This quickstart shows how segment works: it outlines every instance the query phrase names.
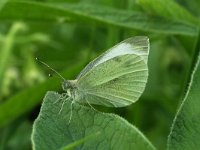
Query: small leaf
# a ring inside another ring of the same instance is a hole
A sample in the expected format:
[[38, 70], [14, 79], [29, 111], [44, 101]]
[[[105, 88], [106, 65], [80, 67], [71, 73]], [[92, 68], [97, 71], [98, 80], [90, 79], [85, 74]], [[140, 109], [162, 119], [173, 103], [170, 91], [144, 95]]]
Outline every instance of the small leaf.
[[195, 150], [200, 148], [200, 97], [200, 56], [199, 54], [198, 59], [195, 68], [193, 72], [190, 84], [188, 90], [184, 99], [176, 115], [168, 140], [168, 150], [191, 150], [191, 149]]
[[[60, 95], [54, 92], [48, 92], [45, 97], [42, 106], [40, 113], [34, 124], [33, 128], [32, 137], [33, 149], [36, 150], [46, 149], [50, 150], [54, 150], [69, 146], [73, 144], [73, 148], [76, 147], [76, 149], [83, 149], [87, 150], [90, 149], [103, 150], [107, 149], [130, 150], [136, 149], [137, 150], [151, 150], [155, 149], [152, 145], [137, 128], [133, 126], [119, 116], [112, 114], [108, 114], [102, 113], [78, 104], [74, 103], [72, 111], [72, 119], [69, 125], [69, 121], [71, 109], [70, 105], [72, 101], [67, 101], [64, 106], [62, 110], [61, 114], [58, 113], [61, 107], [63, 101], [61, 100], [57, 103], [54, 102], [59, 99]], [[88, 138], [86, 137], [94, 135], [94, 138]], [[86, 139], [82, 141], [80, 140], [86, 138]]]
[[137, 1], [145, 10], [151, 14], [158, 16], [164, 17], [165, 18], [172, 19], [176, 21], [179, 21], [184, 22], [188, 24], [199, 24], [199, 22], [197, 18], [196, 18], [189, 12], [188, 11], [173, 0], [137, 0]]

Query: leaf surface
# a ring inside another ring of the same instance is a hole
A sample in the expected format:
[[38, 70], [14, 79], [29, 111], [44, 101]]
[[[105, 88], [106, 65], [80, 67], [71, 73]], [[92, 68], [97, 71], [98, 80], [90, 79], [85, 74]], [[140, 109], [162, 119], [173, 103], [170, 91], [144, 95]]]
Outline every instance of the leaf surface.
[[71, 101], [66, 101], [65, 105], [60, 114], [58, 113], [61, 107], [63, 101], [56, 103], [54, 102], [61, 96], [54, 92], [48, 92], [45, 97], [41, 109], [40, 113], [34, 124], [33, 128], [32, 137], [33, 149], [38, 150], [44, 149], [53, 150], [65, 148], [66, 149], [72, 148], [85, 150], [90, 149], [103, 150], [107, 149], [130, 150], [136, 149], [145, 150], [151, 150], [155, 149], [152, 145], [137, 128], [133, 126], [119, 116], [112, 114], [107, 114], [99, 112], [87, 107], [74, 103], [72, 111], [72, 118], [70, 124], [69, 121], [70, 114], [71, 106], [70, 108]]

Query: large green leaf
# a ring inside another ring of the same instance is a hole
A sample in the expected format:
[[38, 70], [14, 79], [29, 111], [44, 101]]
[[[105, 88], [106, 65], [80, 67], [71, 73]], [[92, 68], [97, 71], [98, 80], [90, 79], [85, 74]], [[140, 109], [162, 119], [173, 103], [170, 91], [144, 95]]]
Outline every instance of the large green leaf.
[[[27, 112], [34, 108], [41, 100], [41, 98], [45, 93], [48, 90], [57, 90], [61, 87], [60, 82], [61, 84], [61, 80], [56, 77], [54, 77], [42, 83], [36, 85], [30, 88], [24, 90], [18, 93], [4, 102], [0, 104], [0, 127], [2, 127], [10, 123], [17, 118]], [[75, 75], [73, 74], [77, 74], [80, 69], [80, 65], [82, 68], [83, 64], [80, 64], [76, 66], [69, 69], [65, 72], [63, 74], [69, 77], [71, 77]]]
[[193, 149], [195, 150], [200, 148], [200, 97], [200, 54], [198, 57], [198, 61], [193, 72], [190, 84], [187, 92], [185, 98], [182, 103], [175, 118], [168, 140], [168, 150], [189, 150]]
[[74, 103], [72, 111], [72, 118], [69, 124], [70, 113], [71, 107], [70, 108], [71, 101], [67, 101], [64, 106], [60, 114], [58, 113], [61, 107], [63, 101], [61, 100], [57, 103], [54, 102], [59, 99], [60, 95], [54, 92], [48, 92], [45, 97], [41, 109], [40, 113], [34, 124], [33, 128], [32, 137], [33, 149], [36, 150], [46, 149], [51, 150], [61, 149], [65, 147], [64, 149], [72, 149], [72, 148], [89, 150], [87, 149], [103, 150], [107, 149], [128, 150], [151, 150], [155, 149], [152, 145], [137, 128], [133, 126], [119, 116], [112, 114], [108, 114], [102, 113], [78, 104]]
[[67, 22], [71, 21], [80, 22], [88, 22], [105, 25], [109, 25], [116, 26], [124, 28], [155, 32], [169, 34], [196, 35], [196, 27], [192, 25], [185, 24], [181, 22], [163, 18], [150, 16], [140, 12], [120, 10], [117, 9], [93, 5], [87, 5], [82, 3], [80, 4], [52, 3], [31, 2], [23, 1], [11, 1], [6, 4], [0, 15], [0, 20], [8, 21], [19, 20], [47, 22], [47, 21], [52, 22]]

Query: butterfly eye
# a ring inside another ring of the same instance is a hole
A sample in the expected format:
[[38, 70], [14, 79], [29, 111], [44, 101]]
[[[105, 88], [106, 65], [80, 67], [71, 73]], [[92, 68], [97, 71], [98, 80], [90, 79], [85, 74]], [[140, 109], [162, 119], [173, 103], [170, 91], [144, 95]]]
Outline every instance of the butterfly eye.
[[67, 90], [69, 87], [69, 83], [67, 81], [63, 81], [62, 83], [62, 87], [64, 91], [68, 91]]

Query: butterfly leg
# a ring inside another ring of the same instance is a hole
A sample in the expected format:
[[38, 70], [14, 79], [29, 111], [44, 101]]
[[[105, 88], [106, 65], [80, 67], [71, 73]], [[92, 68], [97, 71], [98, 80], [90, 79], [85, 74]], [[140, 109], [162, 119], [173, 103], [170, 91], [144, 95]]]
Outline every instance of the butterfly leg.
[[[70, 99], [70, 97], [66, 98], [67, 95], [61, 99], [64, 99], [61, 106], [61, 109], [59, 110], [59, 115], [62, 112], [62, 110], [66, 101]], [[66, 98], [66, 99], [65, 98]]]
[[87, 98], [86, 100], [87, 104], [95, 111], [98, 111], [88, 102]]
[[68, 124], [70, 124], [72, 117], [72, 112], [74, 101], [74, 99], [71, 103], [70, 116]]
[[55, 104], [59, 102], [61, 100], [67, 97], [68, 96], [67, 93], [62, 93], [59, 97], [54, 103]]

